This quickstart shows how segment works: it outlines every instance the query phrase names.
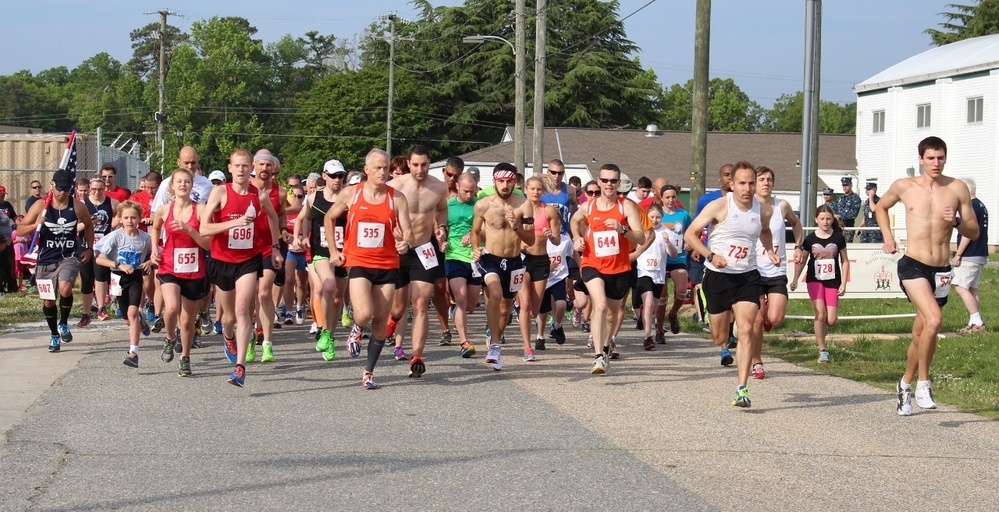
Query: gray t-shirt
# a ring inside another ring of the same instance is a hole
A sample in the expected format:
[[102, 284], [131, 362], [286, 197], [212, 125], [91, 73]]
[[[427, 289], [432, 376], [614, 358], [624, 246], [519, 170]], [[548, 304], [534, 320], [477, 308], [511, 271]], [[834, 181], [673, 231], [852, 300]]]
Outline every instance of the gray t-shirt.
[[148, 233], [139, 230], [136, 236], [126, 235], [122, 228], [118, 228], [105, 236], [95, 244], [95, 252], [103, 255], [107, 258], [121, 265], [127, 264], [133, 267], [137, 267], [149, 258], [151, 250], [151, 239]]

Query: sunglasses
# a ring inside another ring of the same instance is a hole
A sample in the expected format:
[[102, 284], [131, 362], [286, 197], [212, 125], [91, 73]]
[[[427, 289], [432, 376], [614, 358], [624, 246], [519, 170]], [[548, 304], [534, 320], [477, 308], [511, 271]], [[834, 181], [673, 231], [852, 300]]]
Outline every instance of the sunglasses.
[[589, 196], [595, 196], [601, 193], [600, 192], [599, 190], [586, 190], [585, 193]]
[[55, 189], [60, 192], [64, 192], [68, 191], [72, 189], [72, 186], [63, 186], [55, 185]]
[[559, 172], [555, 171], [549, 171], [550, 174], [554, 176], [560, 176], [565, 174], [565, 172], [563, 171]]
[[40, 184], [39, 186], [31, 186], [30, 188], [34, 190], [35, 189], [41, 189], [41, 188]]
[[295, 197], [299, 199], [303, 199], [305, 197], [304, 195], [294, 194], [294, 198]]
[[618, 184], [620, 180], [618, 179], [611, 179], [599, 178], [599, 179], [601, 183], [610, 184]]
[[112, 179], [116, 178], [112, 175], [103, 175], [102, 174], [101, 179], [105, 180]]

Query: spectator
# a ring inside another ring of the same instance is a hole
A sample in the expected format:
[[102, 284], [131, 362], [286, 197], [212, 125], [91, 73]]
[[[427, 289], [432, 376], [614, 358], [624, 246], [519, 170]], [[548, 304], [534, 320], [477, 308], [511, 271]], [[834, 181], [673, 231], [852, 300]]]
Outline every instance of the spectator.
[[961, 298], [970, 316], [968, 325], [957, 332], [961, 334], [972, 334], [984, 332], [986, 328], [980, 313], [980, 305], [979, 286], [983, 269], [988, 260], [988, 210], [982, 201], [976, 197], [976, 182], [968, 177], [963, 180], [967, 184], [971, 197], [971, 205], [974, 210], [979, 229], [979, 236], [976, 240], [972, 241], [958, 233], [957, 240], [957, 249], [951, 263], [954, 268], [954, 275], [952, 282], [957, 293]]
[[7, 191], [4, 186], [0, 185], [0, 293], [11, 293], [17, 291], [18, 287], [15, 271], [15, 254], [13, 240], [14, 221], [18, 216], [12, 204], [6, 200]]
[[116, 175], [117, 171], [115, 166], [111, 164], [104, 164], [100, 170], [99, 177], [105, 185], [104, 194], [118, 202], [123, 202], [131, 197], [131, 191], [126, 188], [118, 186], [116, 182]]
[[[873, 182], [867, 182], [865, 189], [868, 199], [863, 202], [863, 212], [864, 218], [862, 227], [869, 228], [878, 228], [877, 218], [874, 214], [874, 207], [881, 198], [877, 195], [877, 184]], [[863, 243], [883, 243], [883, 238], [879, 229], [875, 231], [862, 231], [859, 236], [859, 241]]]
[[[861, 198], [852, 190], [852, 178], [848, 177], [843, 177], [841, 181], [843, 189], [843, 194], [831, 205], [836, 213], [836, 217], [844, 228], [855, 227], [856, 217], [860, 214], [861, 206]], [[852, 242], [855, 231], [851, 230], [845, 230], [844, 235], [847, 242]]]
[[25, 211], [26, 213], [34, 202], [42, 197], [42, 183], [37, 180], [33, 180], [30, 184], [30, 189], [31, 195], [26, 199], [24, 212]]

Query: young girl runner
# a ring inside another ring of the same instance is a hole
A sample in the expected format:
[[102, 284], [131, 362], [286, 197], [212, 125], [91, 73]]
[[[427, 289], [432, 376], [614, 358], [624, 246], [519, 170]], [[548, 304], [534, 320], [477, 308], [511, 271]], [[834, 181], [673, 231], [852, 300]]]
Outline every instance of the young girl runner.
[[[808, 257], [806, 279], [809, 296], [812, 302], [814, 315], [813, 326], [819, 350], [818, 363], [829, 363], [830, 359], [826, 344], [827, 328], [833, 326], [837, 319], [839, 297], [844, 295], [846, 287], [846, 277], [849, 273], [849, 263], [843, 229], [835, 217], [833, 210], [828, 205], [821, 205], [816, 209], [816, 230], [805, 237], [802, 246]], [[802, 271], [805, 265], [798, 263], [795, 267], [794, 278], [790, 284], [790, 290], [795, 290]]]
[[[119, 300], [122, 305], [128, 307], [125, 321], [129, 328], [129, 349], [123, 362], [126, 366], [137, 368], [139, 364], [138, 350], [140, 334], [148, 336], [151, 331], [139, 311], [139, 304], [143, 297], [143, 274], [149, 271], [152, 264], [150, 257], [152, 242], [148, 233], [139, 230], [139, 221], [142, 216], [142, 208], [137, 202], [125, 201], [118, 205], [116, 214], [120, 221], [120, 227], [104, 236], [95, 245], [96, 263], [111, 269], [112, 291], [120, 291]], [[118, 281], [118, 286], [114, 286], [114, 281]]]
[[662, 224], [663, 208], [657, 204], [652, 204], [648, 210], [647, 215], [655, 227], [653, 239], [646, 249], [638, 255], [635, 261], [638, 274], [637, 285], [633, 293], [641, 297], [642, 305], [641, 311], [645, 336], [643, 345], [645, 350], [653, 350], [656, 344], [652, 335], [653, 323], [653, 318], [656, 313], [666, 279], [666, 269], [665, 260], [669, 257], [677, 258], [677, 249], [668, 239], [667, 228]]

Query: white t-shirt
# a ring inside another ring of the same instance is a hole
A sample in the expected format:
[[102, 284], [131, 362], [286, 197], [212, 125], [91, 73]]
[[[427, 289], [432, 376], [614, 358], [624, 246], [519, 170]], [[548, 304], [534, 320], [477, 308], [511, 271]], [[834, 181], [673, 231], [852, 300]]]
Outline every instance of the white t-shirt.
[[666, 243], [663, 237], [669, 230], [661, 224], [658, 224], [653, 232], [654, 240], [646, 250], [640, 255], [636, 261], [637, 274], [639, 278], [644, 277], [651, 277], [654, 284], [664, 284], [666, 276], [666, 260], [668, 255]]
[[[206, 177], [199, 174], [195, 174], [191, 197], [192, 201], [197, 203], [206, 204], [213, 186], [212, 182]], [[172, 176], [166, 177], [161, 183], [150, 205], [151, 210], [154, 211], [161, 205], [165, 204], [171, 200], [169, 192], [170, 181]]]
[[547, 242], [547, 249], [550, 265], [555, 264], [555, 268], [551, 270], [546, 286], [546, 289], [551, 287], [568, 277], [568, 260], [573, 257], [573, 246], [571, 237], [566, 236], [562, 236], [560, 245], [554, 245], [550, 239]]

